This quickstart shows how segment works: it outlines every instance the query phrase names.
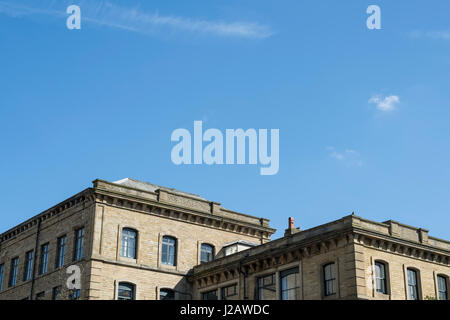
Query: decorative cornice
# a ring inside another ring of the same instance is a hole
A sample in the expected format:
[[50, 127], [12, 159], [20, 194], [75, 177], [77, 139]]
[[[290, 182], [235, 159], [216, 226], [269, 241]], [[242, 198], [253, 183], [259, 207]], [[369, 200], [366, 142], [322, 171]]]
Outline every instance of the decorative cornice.
[[[418, 237], [418, 241], [391, 235], [388, 231], [389, 225], [385, 223], [373, 223], [375, 227], [366, 224], [372, 221], [368, 221], [353, 215], [326, 224], [275, 240], [260, 246], [228, 256], [194, 267], [193, 271], [187, 279], [201, 287], [209, 286], [216, 283], [210, 279], [222, 279], [226, 273], [237, 268], [242, 271], [254, 273], [259, 272], [316, 255], [326, 253], [347, 245], [362, 245], [366, 247], [432, 263], [448, 266], [450, 262], [450, 251], [443, 248], [430, 245], [424, 237]], [[424, 232], [424, 229], [413, 228], [419, 232]], [[378, 227], [383, 229], [376, 231]]]
[[90, 202], [94, 200], [92, 188], [87, 188], [79, 193], [48, 209], [33, 217], [13, 228], [1, 234], [0, 235], [0, 243], [13, 238], [22, 233], [36, 226], [39, 220], [42, 222], [48, 220], [53, 217], [65, 213], [67, 210], [72, 208], [81, 204], [85, 204], [86, 205]]
[[[240, 270], [246, 274], [260, 272], [307, 258], [333, 250], [347, 245], [353, 243], [354, 239], [351, 233], [342, 233], [338, 234], [333, 232], [325, 235], [322, 238], [306, 239], [297, 243], [288, 243], [286, 238], [282, 238], [260, 246], [241, 252], [198, 266], [194, 267], [193, 272], [189, 275], [188, 279], [201, 287], [211, 286], [214, 282], [207, 279], [222, 279], [227, 278], [225, 274], [231, 270]], [[270, 244], [276, 241], [280, 243], [277, 247], [270, 248]], [[262, 251], [253, 255], [250, 251]]]
[[269, 227], [269, 220], [235, 212], [221, 207], [220, 203], [209, 201], [199, 198], [183, 194], [179, 194], [165, 189], [158, 189], [154, 192], [146, 191], [116, 184], [101, 180], [94, 180], [94, 191], [96, 203], [120, 208], [186, 222], [226, 231], [236, 233], [257, 238], [263, 241], [269, 241], [270, 237], [276, 230]]
[[94, 180], [94, 188], [88, 188], [50, 208], [33, 217], [0, 235], [0, 244], [36, 226], [39, 220], [45, 221], [63, 213], [79, 204], [100, 203], [111, 205], [139, 212], [161, 216], [168, 218], [201, 225], [255, 237], [268, 241], [270, 237], [276, 230], [269, 227], [269, 220], [235, 212], [221, 207], [220, 203], [208, 201], [185, 193], [179, 194], [167, 189], [159, 189], [154, 192], [136, 189], [102, 180]]
[[232, 232], [265, 240], [269, 240], [271, 234], [276, 230], [274, 229], [241, 221], [215, 215], [204, 212], [186, 208], [179, 207], [167, 202], [161, 202], [144, 199], [131, 198], [127, 196], [100, 191], [95, 191], [95, 203], [123, 209], [180, 221], [195, 224], [225, 231]]
[[355, 239], [355, 243], [374, 249], [411, 258], [444, 265], [450, 265], [450, 252], [443, 249], [437, 248], [403, 239], [401, 238], [391, 237], [361, 229], [354, 229]]

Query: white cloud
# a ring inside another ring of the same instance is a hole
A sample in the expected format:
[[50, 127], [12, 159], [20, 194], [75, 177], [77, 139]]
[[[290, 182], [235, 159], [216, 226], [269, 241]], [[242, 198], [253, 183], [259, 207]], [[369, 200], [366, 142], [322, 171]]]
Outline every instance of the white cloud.
[[411, 38], [428, 38], [440, 40], [450, 40], [450, 31], [448, 30], [444, 30], [440, 31], [426, 31], [428, 32], [420, 31], [414, 31], [409, 34]]
[[349, 166], [358, 166], [358, 167], [363, 165], [359, 152], [356, 151], [351, 149], [347, 149], [343, 151], [339, 151], [334, 148], [335, 147], [328, 146], [326, 149], [328, 150], [329, 154], [330, 157], [339, 161], [340, 162], [344, 163]]
[[400, 103], [400, 100], [398, 96], [394, 95], [387, 96], [383, 98], [381, 96], [377, 95], [375, 96], [374, 96], [369, 99], [369, 103], [373, 103], [376, 104], [377, 109], [381, 111], [388, 112], [395, 110], [395, 106]]
[[[169, 30], [221, 36], [262, 39], [272, 36], [273, 32], [270, 27], [254, 22], [245, 22], [241, 21], [229, 22], [210, 20], [196, 19], [166, 15], [161, 15], [157, 12], [151, 13], [142, 11], [138, 8], [130, 8], [117, 6], [109, 1], [100, 0], [94, 3], [91, 1], [82, 1], [78, 4], [81, 9], [82, 22], [85, 21], [108, 27], [117, 28], [144, 34], [152, 34], [158, 32], [165, 32]], [[0, 1], [0, 12], [13, 17], [18, 17], [28, 15], [46, 15], [57, 16], [66, 15], [64, 5], [69, 5], [71, 1], [61, 2], [56, 3], [53, 1], [26, 2], [21, 5], [11, 1]]]

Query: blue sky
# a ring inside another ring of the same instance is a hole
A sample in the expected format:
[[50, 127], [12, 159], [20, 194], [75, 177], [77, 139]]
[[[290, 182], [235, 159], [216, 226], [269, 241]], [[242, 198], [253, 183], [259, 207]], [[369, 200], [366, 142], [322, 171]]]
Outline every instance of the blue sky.
[[[449, 1], [265, 1], [136, 1], [60, 1], [0, 0], [0, 180], [0, 230], [4, 231], [91, 185], [92, 180], [100, 178], [112, 181], [129, 177], [199, 194], [230, 209], [269, 218], [278, 238], [286, 227], [289, 215], [295, 217], [295, 225], [305, 229], [340, 218], [351, 213], [376, 221], [394, 220], [428, 229], [433, 236], [450, 239], [450, 147], [450, 26], [448, 21]], [[178, 128], [192, 129], [194, 120], [203, 120], [203, 128], [276, 128], [280, 130], [280, 171], [274, 176], [261, 176], [256, 165], [174, 165], [170, 159], [172, 131]], [[82, 14], [82, 30], [67, 30], [65, 9], [71, 4], [79, 4]], [[366, 9], [371, 3], [381, 7], [382, 30], [366, 29]]]

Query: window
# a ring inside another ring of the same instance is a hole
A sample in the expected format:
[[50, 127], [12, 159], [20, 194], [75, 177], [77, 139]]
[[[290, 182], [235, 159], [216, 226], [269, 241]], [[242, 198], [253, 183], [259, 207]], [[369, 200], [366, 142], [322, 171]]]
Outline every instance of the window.
[[329, 263], [323, 267], [324, 287], [324, 295], [327, 296], [335, 295], [337, 287], [336, 282], [336, 270], [335, 263]]
[[212, 261], [214, 257], [214, 248], [212, 245], [203, 243], [201, 246], [201, 253], [200, 262], [203, 263]]
[[160, 300], [175, 300], [175, 293], [174, 291], [170, 289], [164, 288], [165, 289], [160, 289]]
[[217, 294], [217, 290], [212, 290], [210, 291], [201, 293], [201, 300], [218, 300]]
[[37, 294], [36, 295], [36, 300], [44, 300], [45, 296], [45, 292], [41, 292]]
[[124, 228], [122, 231], [122, 241], [121, 256], [129, 258], [136, 259], [136, 245], [137, 233], [136, 231], [132, 229]]
[[412, 300], [417, 300], [419, 299], [418, 294], [418, 284], [417, 271], [412, 269], [407, 269], [408, 287], [409, 299]]
[[0, 291], [2, 291], [3, 287], [4, 271], [4, 264], [1, 264], [0, 267]]
[[447, 278], [443, 276], [439, 276], [438, 274], [437, 278], [438, 284], [438, 292], [439, 300], [448, 300], [448, 293], [447, 282]]
[[72, 300], [79, 300], [80, 298], [81, 290], [79, 289], [72, 289], [70, 294], [69, 295], [69, 299]]
[[224, 300], [237, 299], [237, 286], [235, 283], [234, 285], [221, 288], [221, 299]]
[[65, 261], [66, 243], [66, 237], [65, 235], [60, 237], [57, 240], [57, 246], [56, 259], [55, 268], [57, 269], [63, 266]]
[[177, 241], [175, 238], [168, 236], [164, 236], [162, 240], [162, 255], [161, 260], [162, 264], [174, 266], [176, 265], [176, 249]]
[[298, 267], [280, 272], [281, 298], [281, 300], [295, 300], [299, 297], [297, 297], [297, 293], [299, 286], [299, 271]]
[[133, 284], [125, 282], [121, 282], [119, 283], [118, 292], [118, 300], [135, 300], [135, 287]]
[[11, 260], [11, 265], [9, 282], [9, 286], [11, 287], [16, 285], [17, 283], [18, 266], [19, 262], [19, 258], [17, 257]]
[[257, 279], [257, 296], [258, 300], [275, 300], [276, 298], [275, 278], [274, 274], [270, 274], [270, 275], [265, 276]]
[[48, 243], [41, 246], [40, 264], [39, 273], [40, 274], [44, 274], [47, 272], [48, 268], [48, 259], [49, 249], [49, 245]]
[[83, 258], [84, 238], [84, 234], [85, 232], [84, 227], [76, 230], [75, 233], [74, 253], [74, 261], [77, 261]]
[[30, 280], [32, 277], [33, 268], [34, 252], [32, 251], [28, 251], [26, 254], [25, 260], [24, 277], [24, 281]]
[[384, 294], [387, 294], [387, 285], [386, 270], [386, 266], [383, 262], [376, 261], [375, 264], [375, 274], [376, 288], [376, 292]]
[[52, 289], [52, 300], [61, 300], [60, 293], [61, 295], [61, 286], [57, 286]]

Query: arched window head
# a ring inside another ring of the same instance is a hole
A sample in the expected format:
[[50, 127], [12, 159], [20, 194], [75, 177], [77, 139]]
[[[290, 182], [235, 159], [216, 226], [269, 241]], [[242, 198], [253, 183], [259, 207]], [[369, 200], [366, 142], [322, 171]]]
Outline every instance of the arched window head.
[[174, 266], [176, 266], [177, 260], [176, 254], [177, 252], [177, 242], [176, 238], [169, 236], [164, 236], [162, 239], [162, 248], [161, 263], [165, 265]]
[[124, 257], [129, 258], [136, 259], [136, 251], [137, 235], [137, 231], [133, 229], [128, 228], [124, 228], [122, 231], [122, 239], [121, 256]]
[[214, 246], [204, 243], [201, 245], [201, 251], [200, 262], [203, 263], [212, 261], [214, 258]]
[[160, 300], [175, 300], [175, 294], [174, 290], [166, 288], [162, 288], [164, 289], [160, 289]]
[[118, 288], [118, 300], [135, 300], [135, 285], [131, 283], [125, 282], [120, 282]]

